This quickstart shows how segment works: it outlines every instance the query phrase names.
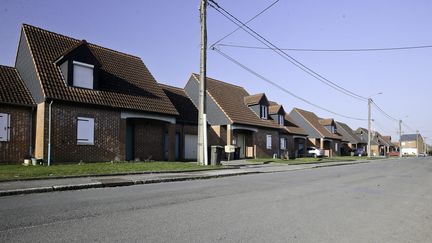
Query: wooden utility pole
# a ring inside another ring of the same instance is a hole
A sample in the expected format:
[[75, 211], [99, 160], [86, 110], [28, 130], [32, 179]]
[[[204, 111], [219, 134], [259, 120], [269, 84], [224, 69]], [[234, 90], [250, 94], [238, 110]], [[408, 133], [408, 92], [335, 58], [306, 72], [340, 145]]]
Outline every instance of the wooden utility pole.
[[199, 93], [198, 110], [199, 114], [198, 121], [198, 132], [197, 155], [197, 161], [199, 165], [208, 165], [207, 154], [207, 130], [206, 107], [206, 78], [207, 38], [206, 16], [207, 0], [201, 0], [200, 7], [201, 38], [200, 59], [200, 74]]
[[372, 99], [370, 98], [368, 98], [368, 137], [367, 154], [368, 158], [371, 158], [371, 105]]
[[402, 132], [402, 127], [401, 129], [402, 125], [401, 127], [402, 123], [402, 120], [399, 120], [399, 136], [400, 134], [399, 139], [399, 156], [401, 159], [402, 155], [402, 138], [401, 140]]

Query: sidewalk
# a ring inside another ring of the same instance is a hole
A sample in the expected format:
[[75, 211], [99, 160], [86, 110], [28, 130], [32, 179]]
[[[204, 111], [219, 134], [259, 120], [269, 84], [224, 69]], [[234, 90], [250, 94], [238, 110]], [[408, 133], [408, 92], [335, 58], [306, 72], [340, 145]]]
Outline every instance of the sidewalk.
[[329, 163], [312, 164], [290, 165], [274, 163], [266, 164], [257, 164], [240, 160], [228, 162], [224, 160], [223, 165], [234, 168], [230, 169], [211, 170], [188, 172], [147, 173], [143, 174], [123, 175], [96, 176], [53, 179], [44, 179], [0, 182], [0, 197], [4, 196], [57, 191], [76, 190], [91, 188], [111, 187], [158, 183], [180, 181], [206, 179], [231, 176], [262, 173], [273, 173], [299, 170], [333, 166], [349, 165], [353, 164], [366, 163], [371, 162], [366, 160], [360, 161], [328, 162]]

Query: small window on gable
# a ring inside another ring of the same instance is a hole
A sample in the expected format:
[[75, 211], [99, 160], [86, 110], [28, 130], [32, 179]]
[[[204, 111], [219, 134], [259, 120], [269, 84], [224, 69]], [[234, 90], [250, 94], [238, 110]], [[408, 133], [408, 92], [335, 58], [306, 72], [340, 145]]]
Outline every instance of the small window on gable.
[[284, 116], [282, 115], [278, 115], [278, 124], [283, 126], [284, 124]]
[[10, 115], [6, 113], [0, 113], [0, 141], [1, 141], [5, 142], [10, 141]]
[[90, 89], [93, 89], [94, 73], [94, 65], [84, 63], [75, 61], [73, 61], [73, 86], [78, 87]]
[[261, 105], [260, 108], [260, 117], [263, 119], [267, 119], [268, 115], [268, 107], [264, 105]]
[[272, 136], [270, 135], [266, 135], [266, 147], [267, 149], [271, 149], [272, 147]]
[[94, 118], [78, 117], [77, 120], [77, 144], [80, 145], [94, 145]]

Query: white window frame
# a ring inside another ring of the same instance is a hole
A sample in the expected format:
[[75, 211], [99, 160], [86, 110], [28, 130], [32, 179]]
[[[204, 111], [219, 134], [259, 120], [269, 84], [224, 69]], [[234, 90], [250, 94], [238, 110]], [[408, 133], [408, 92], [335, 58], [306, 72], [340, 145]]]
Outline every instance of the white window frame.
[[[73, 61], [73, 82], [72, 82], [74, 87], [77, 87], [89, 89], [93, 89], [94, 83], [94, 65], [89, 64], [76, 61]], [[92, 69], [91, 79], [90, 83], [85, 83], [89, 81], [85, 81], [78, 83], [76, 82], [78, 81], [77, 78], [76, 71], [75, 67], [85, 68]]]
[[338, 152], [338, 143], [335, 143], [335, 151]]
[[268, 134], [266, 136], [266, 148], [268, 149], [272, 149], [272, 135]]
[[260, 118], [265, 119], [269, 118], [268, 117], [268, 107], [264, 105], [261, 105], [260, 108]]
[[0, 128], [3, 131], [5, 131], [5, 137], [0, 137], [0, 142], [6, 142], [10, 141], [10, 129], [11, 123], [10, 118], [10, 114], [6, 113], [0, 113], [0, 119], [5, 119], [5, 125], [1, 127]]
[[285, 138], [280, 138], [280, 148], [281, 150], [285, 150], [287, 147], [287, 139]]
[[[77, 117], [77, 145], [94, 145], [94, 133], [95, 127], [94, 118], [86, 117]], [[80, 130], [85, 130], [81, 132], [80, 131]]]

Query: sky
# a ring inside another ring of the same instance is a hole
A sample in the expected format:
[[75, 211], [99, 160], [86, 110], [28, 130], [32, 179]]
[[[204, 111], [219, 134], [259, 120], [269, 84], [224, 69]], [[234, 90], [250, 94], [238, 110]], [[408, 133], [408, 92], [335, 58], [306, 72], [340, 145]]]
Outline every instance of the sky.
[[[199, 0], [134, 0], [115, 1], [109, 0], [76, 0], [72, 1], [52, 0], [0, 0], [0, 64], [14, 66], [21, 25], [25, 23], [96, 44], [140, 57], [158, 82], [183, 88], [191, 73], [199, 73], [200, 41]], [[247, 25], [279, 48], [318, 49], [350, 49], [381, 48], [432, 45], [432, 0], [365, 0], [361, 1], [331, 0], [326, 1], [312, 0], [280, 0], [271, 8]], [[406, 50], [357, 52], [315, 52], [285, 51], [292, 57], [328, 80], [354, 93], [366, 98], [371, 96], [375, 103], [390, 116], [404, 121], [403, 133], [415, 133], [416, 129], [432, 144], [432, 114], [428, 109], [432, 87], [432, 48]], [[250, 94], [265, 93], [269, 99], [281, 103], [288, 112], [295, 107], [311, 111], [323, 118], [331, 118], [346, 123], [352, 128], [367, 127], [367, 121], [351, 119], [346, 117], [367, 119], [367, 102], [350, 97], [328, 86], [304, 72], [271, 50], [238, 48], [225, 46], [217, 46], [221, 51], [277, 85], [270, 84], [243, 69], [213, 50], [208, 50], [207, 76], [245, 87]], [[218, 4], [241, 21], [247, 21], [276, 0], [217, 0]], [[214, 9], [208, 7], [208, 42], [209, 46], [238, 27]], [[398, 140], [398, 122], [390, 119], [373, 106], [372, 111], [372, 128], [384, 135], [391, 135], [394, 142]], [[243, 30], [238, 30], [218, 44], [266, 47]], [[311, 105], [290, 95], [288, 91], [316, 105], [345, 116], [339, 116]]]

